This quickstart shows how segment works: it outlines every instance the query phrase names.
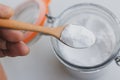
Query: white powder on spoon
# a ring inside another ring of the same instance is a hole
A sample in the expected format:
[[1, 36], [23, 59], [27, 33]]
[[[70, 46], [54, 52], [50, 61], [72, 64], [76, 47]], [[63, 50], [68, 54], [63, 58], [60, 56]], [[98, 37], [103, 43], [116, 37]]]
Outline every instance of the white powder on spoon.
[[66, 44], [72, 47], [77, 48], [86, 48], [91, 46], [95, 43], [96, 39], [95, 35], [89, 30], [88, 29], [84, 27], [79, 25], [70, 24], [66, 26], [61, 35], [61, 36], [60, 40], [64, 42]]
[[[94, 66], [102, 63], [108, 59], [111, 55], [112, 53], [113, 55], [113, 50], [116, 44], [116, 40], [114, 32], [111, 26], [112, 25], [109, 25], [106, 21], [102, 19], [103, 20], [95, 19], [91, 20], [90, 18], [89, 22], [86, 23], [86, 27], [91, 30], [95, 32], [94, 33], [96, 38], [95, 44], [90, 47], [81, 49], [78, 49], [67, 46], [59, 41], [57, 41], [57, 49], [58, 53], [62, 58], [68, 62], [70, 62], [72, 64], [80, 66], [85, 66], [89, 67], [90, 66]], [[91, 39], [92, 36], [88, 34], [87, 33], [88, 37], [90, 37]], [[73, 31], [75, 28], [78, 29], [77, 26], [76, 28], [75, 26], [73, 30], [72, 28]], [[76, 34], [77, 37], [80, 35]], [[78, 26], [81, 27], [82, 29], [82, 26]], [[66, 35], [65, 32], [64, 34]], [[82, 30], [81, 28], [80, 30]], [[69, 29], [69, 26], [68, 27]], [[67, 30], [67, 27], [66, 28]], [[69, 35], [68, 36], [69, 38]]]

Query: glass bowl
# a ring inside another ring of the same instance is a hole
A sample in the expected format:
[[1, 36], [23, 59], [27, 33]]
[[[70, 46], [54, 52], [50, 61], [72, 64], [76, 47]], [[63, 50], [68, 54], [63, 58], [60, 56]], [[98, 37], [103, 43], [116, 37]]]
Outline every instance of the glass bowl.
[[120, 32], [119, 22], [116, 16], [109, 10], [99, 5], [90, 3], [81, 3], [83, 4], [78, 4], [71, 7], [63, 11], [56, 19], [53, 25], [53, 27], [60, 26], [68, 24], [74, 24], [81, 25], [85, 27], [89, 30], [90, 30], [95, 34], [96, 38], [96, 43], [92, 46], [88, 48], [82, 49], [78, 49], [72, 48], [62, 43], [58, 40], [54, 38], [51, 40], [53, 48], [55, 52], [55, 54], [60, 61], [66, 66], [73, 69], [77, 70], [86, 71], [93, 71], [98, 70], [104, 67], [109, 63], [117, 56], [120, 46], [119, 47], [120, 41], [120, 36], [119, 32]]

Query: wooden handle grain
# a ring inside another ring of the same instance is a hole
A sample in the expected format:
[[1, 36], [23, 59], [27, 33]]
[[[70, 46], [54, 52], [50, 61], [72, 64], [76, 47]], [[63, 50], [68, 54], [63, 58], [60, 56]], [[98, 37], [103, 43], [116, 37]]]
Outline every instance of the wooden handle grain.
[[59, 38], [63, 29], [65, 28], [63, 27], [52, 28], [48, 27], [36, 26], [37, 25], [27, 23], [14, 20], [2, 19], [0, 19], [0, 28], [12, 29], [19, 30], [23, 30], [32, 31], [41, 32], [45, 34], [51, 35], [57, 38]]
[[55, 30], [52, 28], [46, 27], [34, 25], [34, 24], [27, 23], [14, 20], [2, 19], [0, 19], [0, 28], [12, 29], [19, 30], [33, 31], [37, 32], [41, 32], [47, 34], [51, 34], [52, 30]]
[[42, 27], [31, 24], [17, 21], [13, 20], [4, 19], [0, 19], [0, 28], [14, 29], [17, 30], [22, 30], [35, 31], [39, 32], [39, 29]]

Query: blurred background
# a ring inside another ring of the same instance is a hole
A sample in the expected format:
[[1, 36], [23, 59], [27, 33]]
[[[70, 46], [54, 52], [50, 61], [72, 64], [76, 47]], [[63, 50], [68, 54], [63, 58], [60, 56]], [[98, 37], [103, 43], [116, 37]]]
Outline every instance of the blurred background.
[[[1, 59], [1, 63], [2, 63], [6, 73], [8, 77], [8, 80], [80, 80], [70, 74], [64, 66], [59, 62], [54, 54], [50, 40], [50, 37], [48, 36], [40, 36], [39, 40], [31, 46], [29, 46], [31, 51], [30, 50], [30, 54], [24, 57], [9, 58], [7, 57], [3, 59], [2, 57]], [[59, 16], [59, 15], [64, 9], [68, 8], [73, 5], [81, 3], [93, 3], [98, 4], [105, 7], [109, 9], [120, 19], [120, 0], [51, 0], [49, 6], [49, 12], [51, 16], [55, 17]], [[111, 80], [115, 79], [116, 80], [120, 80], [120, 75], [119, 77], [120, 72], [120, 68], [114, 63], [116, 62], [112, 62], [110, 69], [107, 74], [95, 80]], [[20, 4], [24, 2], [26, 0], [0, 0], [0, 3], [7, 5], [13, 8], [14, 9]], [[30, 14], [32, 14], [31, 12]]]

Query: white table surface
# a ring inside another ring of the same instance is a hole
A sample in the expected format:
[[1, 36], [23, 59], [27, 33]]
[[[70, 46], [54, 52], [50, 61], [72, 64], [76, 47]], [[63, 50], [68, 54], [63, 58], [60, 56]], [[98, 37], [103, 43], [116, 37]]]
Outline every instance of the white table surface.
[[[30, 47], [31, 51], [29, 55], [24, 57], [8, 58], [1, 59], [1, 63], [3, 64], [5, 70], [8, 77], [8, 80], [80, 80], [75, 77], [70, 75], [65, 68], [57, 59], [55, 56], [53, 51], [51, 47], [50, 41], [50, 37], [46, 36], [42, 36], [37, 43]], [[90, 2], [102, 5], [106, 7], [112, 11], [116, 16], [120, 18], [120, 0], [52, 0], [50, 6], [50, 8], [52, 16], [57, 16], [65, 9], [71, 6], [72, 5], [83, 2]], [[114, 61], [113, 61], [107, 74], [95, 80], [120, 80], [120, 67], [117, 66]], [[24, 0], [0, 0], [0, 3], [3, 3], [8, 5], [14, 8], [16, 5], [23, 1]]]

